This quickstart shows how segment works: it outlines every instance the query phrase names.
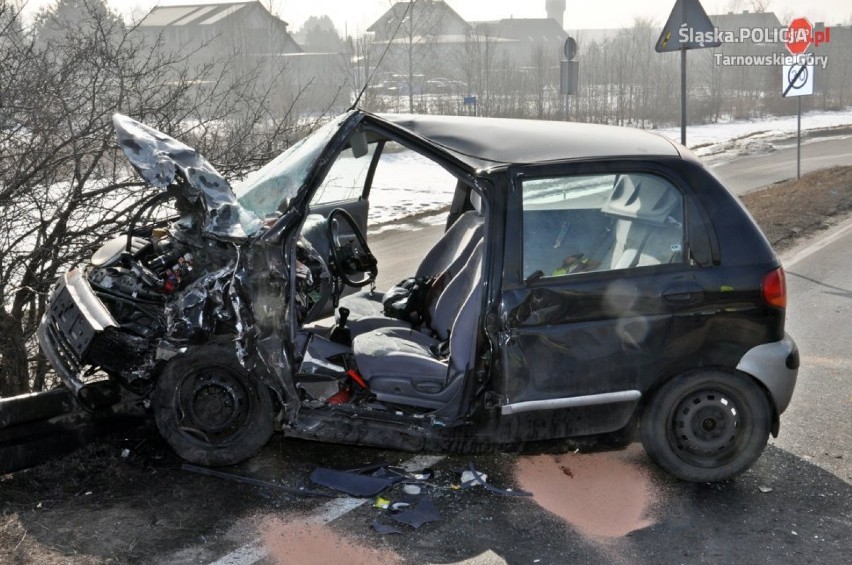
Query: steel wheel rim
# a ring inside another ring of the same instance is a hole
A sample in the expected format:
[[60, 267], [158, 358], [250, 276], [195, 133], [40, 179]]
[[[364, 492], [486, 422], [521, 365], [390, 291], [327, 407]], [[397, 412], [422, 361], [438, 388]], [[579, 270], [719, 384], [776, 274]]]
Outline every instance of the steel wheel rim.
[[249, 417], [250, 395], [243, 382], [229, 371], [219, 368], [206, 368], [192, 372], [184, 378], [176, 393], [176, 407], [179, 428], [188, 435], [205, 443], [220, 446], [232, 443], [243, 428]]
[[713, 467], [735, 458], [744, 439], [743, 430], [748, 422], [743, 403], [735, 394], [717, 387], [698, 389], [682, 396], [675, 406], [670, 415], [667, 427], [669, 439], [679, 457], [689, 463], [704, 467]]

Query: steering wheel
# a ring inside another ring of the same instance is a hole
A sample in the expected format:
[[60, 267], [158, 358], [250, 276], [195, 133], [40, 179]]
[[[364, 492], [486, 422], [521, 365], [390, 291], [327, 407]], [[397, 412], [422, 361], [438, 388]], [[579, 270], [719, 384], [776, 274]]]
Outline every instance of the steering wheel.
[[[334, 271], [334, 274], [340, 278], [344, 284], [354, 287], [361, 287], [374, 282], [378, 273], [377, 260], [368, 247], [365, 237], [353, 218], [347, 211], [341, 208], [335, 208], [329, 213], [327, 221], [328, 236]], [[342, 244], [338, 231], [336, 221], [339, 218], [344, 221], [355, 236], [355, 240]], [[352, 275], [367, 274], [366, 279], [359, 281], [353, 280]]]

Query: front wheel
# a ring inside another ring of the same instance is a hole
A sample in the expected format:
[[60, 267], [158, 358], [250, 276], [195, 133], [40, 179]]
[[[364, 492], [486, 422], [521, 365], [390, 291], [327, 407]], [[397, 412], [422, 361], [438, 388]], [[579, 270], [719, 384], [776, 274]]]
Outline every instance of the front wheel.
[[173, 450], [182, 458], [192, 463], [208, 466], [220, 466], [237, 464], [255, 455], [272, 436], [274, 418], [272, 402], [268, 388], [248, 374], [238, 361], [232, 348], [208, 346], [196, 348], [170, 360], [159, 377], [152, 399], [155, 421], [161, 434]]
[[747, 375], [716, 370], [706, 370], [677, 377], [669, 381], [655, 393], [642, 415], [640, 429], [643, 446], [651, 458], [666, 471], [681, 479], [694, 482], [713, 482], [727, 480], [743, 472], [751, 466], [761, 454], [767, 442], [771, 427], [772, 412], [766, 396], [757, 384]]

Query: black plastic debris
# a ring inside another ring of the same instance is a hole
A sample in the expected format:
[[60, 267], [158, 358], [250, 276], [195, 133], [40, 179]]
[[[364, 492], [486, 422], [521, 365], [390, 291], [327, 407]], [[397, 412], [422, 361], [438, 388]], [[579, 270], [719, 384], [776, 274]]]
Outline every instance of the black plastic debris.
[[314, 497], [333, 498], [333, 496], [326, 493], [307, 489], [298, 489], [287, 487], [263, 480], [215, 470], [190, 464], [183, 464], [180, 470], [250, 485], [282, 491], [299, 496]]
[[401, 529], [393, 525], [382, 523], [379, 516], [377, 516], [372, 523], [372, 527], [374, 531], [381, 535], [398, 534], [402, 534], [403, 532]]
[[372, 476], [346, 471], [342, 471], [325, 468], [316, 468], [309, 477], [313, 483], [345, 493], [355, 497], [371, 497], [376, 495], [405, 478], [397, 474], [390, 476]]
[[403, 507], [398, 511], [391, 510], [389, 515], [391, 519], [401, 523], [406, 524], [416, 529], [427, 523], [432, 522], [439, 521], [443, 519], [432, 501], [426, 497], [413, 504], [409, 504]]

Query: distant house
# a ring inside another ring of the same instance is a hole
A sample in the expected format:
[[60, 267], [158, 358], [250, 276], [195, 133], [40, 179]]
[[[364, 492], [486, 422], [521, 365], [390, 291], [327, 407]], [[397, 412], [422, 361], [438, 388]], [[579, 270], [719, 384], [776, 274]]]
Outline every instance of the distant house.
[[390, 41], [408, 36], [431, 37], [463, 36], [469, 29], [468, 23], [445, 2], [441, 0], [413, 0], [394, 3], [381, 17], [368, 27], [367, 31], [374, 34], [373, 42], [385, 42]]
[[[732, 32], [739, 35], [740, 30], [776, 30], [784, 27], [773, 12], [751, 12], [747, 10], [739, 13], [732, 12], [709, 16], [714, 26], [723, 32]], [[749, 40], [739, 43], [725, 43], [716, 50], [727, 55], [765, 55], [777, 52], [779, 53], [787, 51], [782, 43], [757, 42]]]
[[569, 35], [553, 18], [529, 18], [517, 19], [513, 18], [499, 20], [494, 27], [496, 37], [511, 41], [506, 46], [512, 56], [522, 64], [541, 53], [549, 57], [562, 58], [564, 43]]
[[344, 57], [336, 53], [306, 54], [288, 31], [288, 23], [270, 13], [259, 0], [208, 4], [189, 4], [177, 6], [157, 6], [140, 22], [138, 30], [152, 42], [159, 42], [163, 49], [185, 53], [197, 65], [214, 63], [233, 80], [254, 80], [264, 88], [271, 88], [273, 102], [286, 112], [295, 101], [299, 110], [322, 109], [331, 106], [343, 106], [348, 102], [350, 91], [345, 83], [348, 73]]
[[374, 78], [374, 85], [383, 90], [411, 96], [422, 93], [429, 89], [431, 80], [440, 77], [442, 81], [454, 74], [453, 63], [458, 60], [470, 31], [470, 26], [448, 3], [440, 0], [413, 0], [396, 2], [366, 30], [372, 35], [370, 60], [377, 61], [384, 55], [381, 65], [381, 72]]
[[303, 52], [288, 31], [286, 22], [272, 15], [258, 0], [212, 4], [189, 4], [177, 6], [158, 6], [152, 9], [139, 25], [139, 30], [152, 40], [159, 40], [166, 49], [189, 51], [198, 48], [197, 59], [218, 60], [231, 55], [252, 56]]

